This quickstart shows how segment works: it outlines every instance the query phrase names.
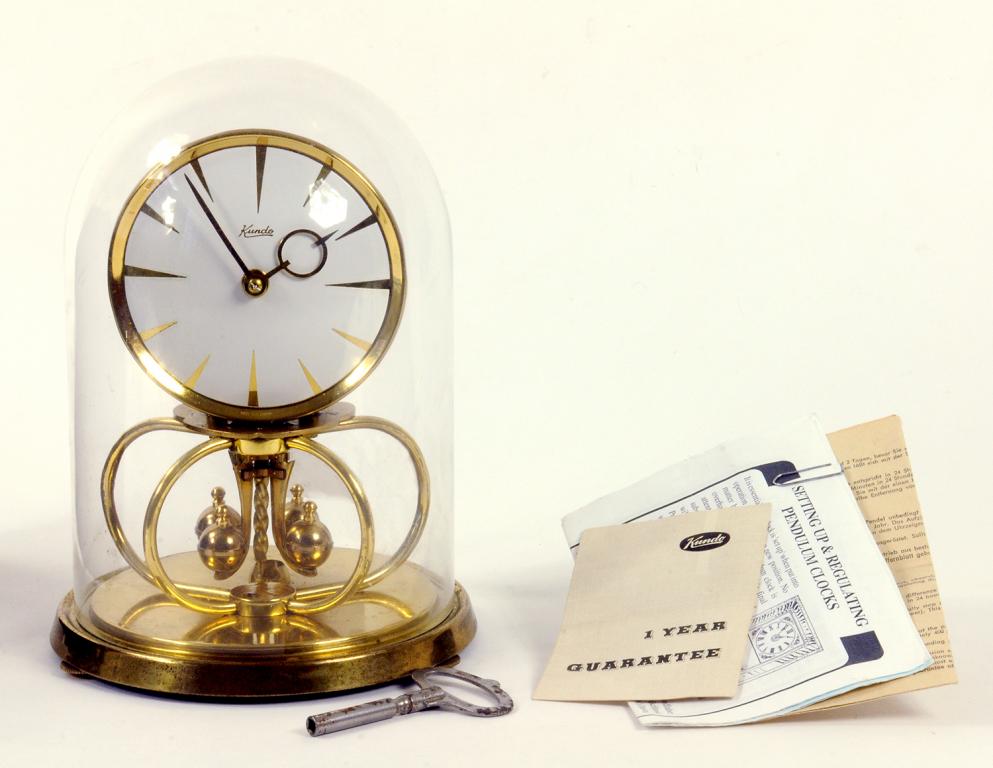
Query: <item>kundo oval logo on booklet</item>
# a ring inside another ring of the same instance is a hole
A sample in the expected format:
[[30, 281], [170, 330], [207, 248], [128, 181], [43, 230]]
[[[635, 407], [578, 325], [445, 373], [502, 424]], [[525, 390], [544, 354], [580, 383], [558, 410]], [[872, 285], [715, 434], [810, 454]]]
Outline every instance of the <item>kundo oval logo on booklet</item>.
[[697, 534], [684, 538], [680, 543], [680, 550], [698, 552], [715, 549], [725, 545], [730, 541], [730, 535], [725, 532], [712, 531]]

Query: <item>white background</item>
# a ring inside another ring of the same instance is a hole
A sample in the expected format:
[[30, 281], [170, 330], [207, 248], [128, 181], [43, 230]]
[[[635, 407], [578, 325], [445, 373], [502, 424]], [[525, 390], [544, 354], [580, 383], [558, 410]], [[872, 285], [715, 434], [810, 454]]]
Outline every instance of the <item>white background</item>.
[[[4, 3], [0, 20], [0, 70], [3, 74], [3, 298], [4, 498], [0, 527], [0, 764], [163, 764], [489, 765], [745, 763], [987, 765], [993, 756], [989, 507], [993, 260], [993, 13], [988, 3], [624, 2], [191, 2]], [[463, 656], [465, 669], [500, 679], [519, 705], [510, 717], [487, 721], [435, 712], [316, 741], [303, 732], [304, 715], [371, 695], [288, 704], [227, 706], [179, 703], [65, 678], [47, 644], [48, 626], [71, 577], [62, 231], [73, 179], [103, 125], [128, 99], [112, 82], [141, 83], [214, 57], [244, 54], [302, 55], [363, 83], [394, 108], [418, 136], [438, 173], [451, 213], [456, 259], [456, 573], [474, 600], [481, 632]], [[530, 693], [555, 637], [571, 566], [558, 519], [588, 501], [729, 437], [814, 410], [831, 430], [895, 412], [903, 416], [962, 684], [829, 714], [717, 731], [651, 731], [639, 728], [623, 706], [531, 702]]]

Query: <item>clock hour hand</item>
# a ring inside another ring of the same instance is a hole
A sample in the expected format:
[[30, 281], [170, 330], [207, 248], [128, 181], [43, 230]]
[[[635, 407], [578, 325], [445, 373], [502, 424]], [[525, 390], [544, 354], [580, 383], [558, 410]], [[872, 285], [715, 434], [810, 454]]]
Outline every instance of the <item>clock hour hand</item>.
[[189, 178], [187, 174], [183, 174], [198, 203], [203, 210], [209, 221], [238, 265], [245, 277], [249, 276], [250, 270], [238, 254], [229, 240], [224, 233], [216, 219], [209, 209], [206, 203]]
[[264, 276], [267, 280], [282, 270], [290, 266], [290, 261], [283, 261], [278, 265], [271, 270], [264, 274]]
[[254, 297], [258, 297], [266, 293], [269, 283], [271, 277], [289, 266], [289, 261], [281, 263], [268, 272], [264, 273], [260, 270], [256, 269], [249, 270], [242, 279], [243, 286], [248, 295]]

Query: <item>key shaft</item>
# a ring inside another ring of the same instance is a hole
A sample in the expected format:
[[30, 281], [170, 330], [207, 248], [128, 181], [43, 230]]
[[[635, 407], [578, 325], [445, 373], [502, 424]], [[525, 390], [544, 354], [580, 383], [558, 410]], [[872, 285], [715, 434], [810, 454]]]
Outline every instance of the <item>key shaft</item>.
[[393, 718], [397, 716], [406, 715], [436, 706], [448, 695], [439, 686], [431, 686], [421, 690], [394, 698], [388, 698], [307, 717], [306, 725], [308, 732], [313, 736], [319, 736]]

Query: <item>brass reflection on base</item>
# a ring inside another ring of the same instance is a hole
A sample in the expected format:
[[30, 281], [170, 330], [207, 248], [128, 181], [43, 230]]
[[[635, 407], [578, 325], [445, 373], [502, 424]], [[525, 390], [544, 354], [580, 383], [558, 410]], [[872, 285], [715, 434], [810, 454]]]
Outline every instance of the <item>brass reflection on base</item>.
[[[456, 582], [454, 595], [446, 611], [415, 635], [381, 643], [371, 643], [357, 648], [321, 649], [321, 640], [327, 640], [327, 629], [310, 617], [292, 615], [252, 618], [237, 616], [210, 617], [200, 629], [199, 643], [217, 642], [219, 649], [239, 640], [250, 644], [251, 636], [271, 638], [279, 636], [291, 647], [298, 644], [313, 649], [310, 653], [288, 653], [282, 642], [272, 647], [269, 653], [241, 654], [223, 653], [211, 654], [156, 647], [152, 641], [140, 642], [107, 636], [81, 624], [73, 593], [69, 593], [60, 606], [51, 634], [51, 644], [71, 674], [79, 673], [124, 686], [185, 697], [257, 699], [334, 692], [380, 684], [404, 677], [415, 669], [440, 665], [458, 654], [475, 635], [476, 622], [467, 594]], [[160, 595], [147, 610], [170, 606], [177, 611], [183, 611]], [[356, 596], [355, 601], [375, 602], [378, 598], [373, 592]], [[339, 606], [333, 614], [348, 606]]]

